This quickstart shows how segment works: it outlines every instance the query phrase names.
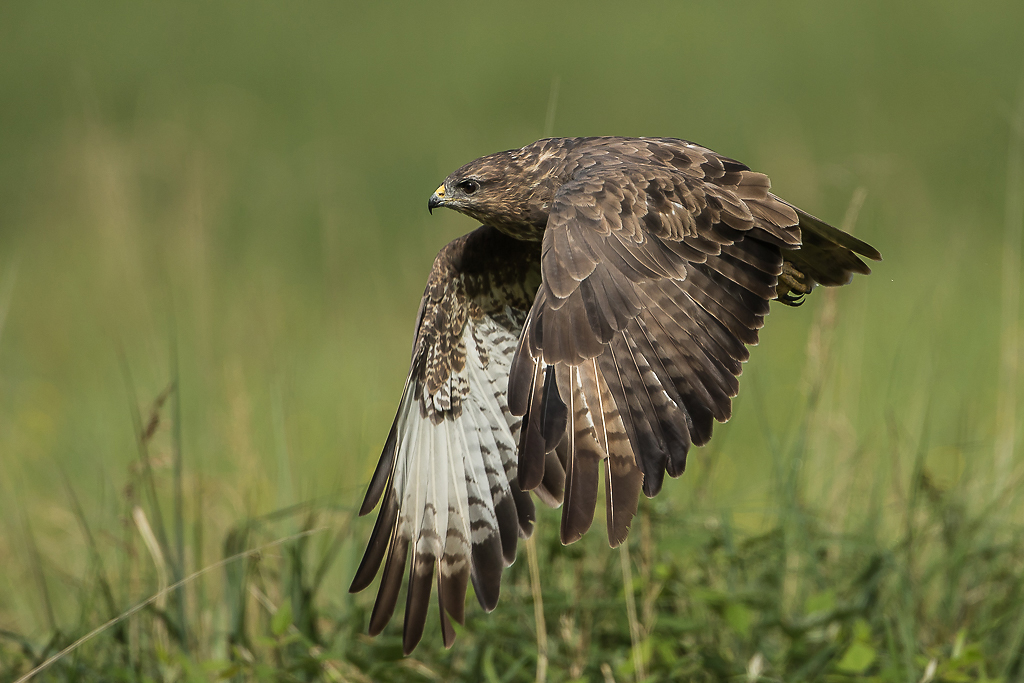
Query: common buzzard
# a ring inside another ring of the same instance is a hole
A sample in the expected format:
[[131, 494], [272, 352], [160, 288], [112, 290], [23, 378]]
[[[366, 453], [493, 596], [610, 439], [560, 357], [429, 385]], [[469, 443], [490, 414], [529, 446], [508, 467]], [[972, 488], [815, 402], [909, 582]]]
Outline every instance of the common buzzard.
[[641, 489], [648, 498], [660, 492], [666, 471], [673, 478], [683, 473], [689, 448], [709, 442], [714, 421], [728, 420], [742, 366], [774, 299], [793, 305], [816, 284], [839, 286], [870, 270], [855, 254], [880, 260], [877, 250], [769, 193], [769, 177], [699, 145], [677, 139], [601, 137], [542, 140], [522, 148], [482, 157], [451, 174], [430, 198], [428, 208], [450, 207], [484, 224], [444, 247], [434, 262], [419, 311], [411, 368], [394, 422], [360, 510], [365, 515], [384, 499], [351, 591], [366, 589], [385, 563], [368, 631], [377, 635], [392, 617], [410, 555], [403, 648], [411, 653], [422, 635], [435, 574], [444, 645], [450, 646], [455, 636], [450, 619], [463, 623], [466, 590], [470, 580], [483, 610], [496, 607], [503, 568], [515, 560], [517, 539], [531, 534], [535, 513], [530, 491], [549, 506], [562, 505], [561, 541], [576, 542], [591, 526], [603, 477], [608, 540], [614, 548], [627, 537]]

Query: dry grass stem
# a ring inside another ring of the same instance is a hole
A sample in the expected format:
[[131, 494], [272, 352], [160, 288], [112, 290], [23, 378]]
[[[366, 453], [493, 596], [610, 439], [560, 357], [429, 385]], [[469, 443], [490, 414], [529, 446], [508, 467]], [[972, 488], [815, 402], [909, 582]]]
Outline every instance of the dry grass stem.
[[642, 646], [644, 635], [638, 619], [633, 584], [631, 562], [628, 543], [623, 543], [619, 549], [620, 562], [622, 571], [624, 592], [627, 616], [629, 625], [632, 644], [632, 654], [634, 665], [634, 677], [638, 683], [646, 679], [645, 667]]
[[532, 534], [525, 543], [530, 576], [530, 584], [534, 607], [534, 612], [537, 636], [537, 662], [536, 679], [537, 683], [544, 683], [547, 677], [548, 657], [548, 644], [539, 566], [536, 547], [536, 534]]
[[[132, 510], [132, 517], [154, 564], [157, 576], [158, 590], [153, 604], [163, 613], [166, 609], [168, 578], [168, 571], [165, 559], [159, 543], [154, 534], [145, 512], [140, 506], [136, 505]], [[166, 651], [168, 647], [167, 633], [165, 625], [158, 620], [155, 624], [157, 638]]]

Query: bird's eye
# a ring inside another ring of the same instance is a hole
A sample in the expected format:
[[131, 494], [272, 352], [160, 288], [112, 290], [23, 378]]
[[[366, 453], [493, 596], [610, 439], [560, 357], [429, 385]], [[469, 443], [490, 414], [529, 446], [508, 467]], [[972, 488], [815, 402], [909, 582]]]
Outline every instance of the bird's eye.
[[473, 194], [479, 190], [480, 186], [479, 182], [471, 179], [459, 182], [457, 186], [460, 190], [466, 194]]

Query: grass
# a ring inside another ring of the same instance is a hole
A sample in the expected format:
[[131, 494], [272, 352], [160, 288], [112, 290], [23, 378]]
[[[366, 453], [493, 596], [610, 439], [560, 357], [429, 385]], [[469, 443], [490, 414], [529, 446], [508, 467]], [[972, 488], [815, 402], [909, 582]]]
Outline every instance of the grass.
[[[239, 523], [223, 536], [221, 559], [171, 586], [166, 578], [174, 549], [159, 528], [138, 534], [150, 551], [123, 565], [125, 574], [110, 577], [69, 485], [69, 492], [93, 558], [79, 589], [80, 624], [66, 633], [57, 627], [44, 643], [5, 631], [0, 639], [6, 680], [13, 680], [70, 644], [79, 631], [112, 617], [106, 629], [51, 664], [42, 675], [53, 680], [264, 680], [532, 680], [546, 671], [546, 680], [859, 680], [866, 674], [879, 681], [919, 680], [931, 667], [933, 680], [1014, 680], [1022, 674], [1024, 528], [998, 520], [1001, 499], [974, 514], [966, 497], [972, 481], [948, 491], [935, 484], [920, 450], [899, 510], [876, 511], [842, 533], [830, 528], [822, 511], [809, 508], [795, 486], [781, 482], [774, 487], [783, 507], [762, 533], [743, 533], [726, 509], [717, 514], [659, 499], [646, 503], [627, 548], [610, 552], [596, 534], [569, 548], [559, 545], [554, 523], [543, 526], [533, 549], [544, 575], [519, 562], [510, 569], [500, 609], [488, 616], [474, 609], [453, 650], [441, 649], [435, 626], [413, 658], [401, 658], [400, 631], [394, 627], [375, 640], [360, 634], [369, 612], [366, 600], [323, 596], [324, 579], [336, 563], [350, 570], [354, 557], [351, 512], [323, 501], [298, 505]], [[132, 507], [140, 530], [160, 514], [157, 499]], [[893, 511], [902, 518], [903, 530], [887, 539], [877, 520]], [[133, 600], [113, 587], [139, 586], [139, 594], [163, 593], [122, 614]], [[215, 573], [222, 573], [221, 591], [202, 600], [198, 588]], [[153, 483], [152, 474], [140, 469], [141, 488]]]
[[[353, 7], [315, 2], [291, 8], [228, 1], [163, 8], [106, 0], [88, 5], [8, 2], [0, 12], [0, 527], [0, 681], [15, 681], [64, 650], [35, 680], [630, 681], [1024, 680], [1024, 562], [1019, 415], [1020, 150], [1021, 6], [1006, 1], [975, 8], [937, 1], [924, 10], [878, 2], [842, 6], [789, 3], [744, 7], [655, 3], [627, 17], [617, 5], [528, 3], [514, 9], [446, 4]], [[611, 551], [597, 529], [573, 547], [557, 544], [557, 512], [541, 511], [537, 534], [507, 573], [499, 608], [485, 615], [474, 604], [452, 650], [442, 650], [434, 618], [413, 658], [401, 658], [400, 617], [377, 639], [364, 636], [372, 595], [346, 593], [371, 521], [353, 517], [400, 394], [418, 297], [436, 249], [472, 225], [451, 212], [427, 216], [422, 201], [448, 172], [477, 155], [530, 142], [548, 129], [557, 134], [657, 134], [693, 138], [770, 174], [778, 193], [830, 221], [851, 225], [887, 259], [847, 289], [814, 292], [801, 310], [774, 310], [744, 376], [732, 419], [657, 499], [644, 502], [628, 547]]]

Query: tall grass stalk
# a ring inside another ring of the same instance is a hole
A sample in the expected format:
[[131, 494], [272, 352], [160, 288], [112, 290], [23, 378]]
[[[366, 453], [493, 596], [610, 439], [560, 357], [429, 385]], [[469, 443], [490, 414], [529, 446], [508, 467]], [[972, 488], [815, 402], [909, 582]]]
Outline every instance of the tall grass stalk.
[[0, 280], [0, 341], [2, 341], [4, 333], [5, 327], [13, 296], [18, 273], [17, 262], [15, 261], [10, 264], [5, 270], [2, 280]]
[[23, 520], [24, 537], [29, 553], [29, 558], [37, 584], [46, 619], [51, 632], [55, 635], [60, 633], [54, 609], [49, 586], [46, 576], [47, 572], [44, 566], [35, 536], [30, 521], [27, 516]]
[[[144, 510], [137, 504], [132, 510], [132, 517], [153, 562], [157, 577], [158, 590], [156, 594], [157, 598], [153, 604], [159, 613], [166, 614], [166, 602], [167, 586], [169, 585], [167, 563], [163, 553], [150, 524]], [[166, 626], [158, 621], [155, 625], [157, 640], [166, 652], [168, 648], [167, 631]]]
[[1002, 252], [1001, 322], [1000, 355], [996, 418], [995, 480], [997, 490], [1007, 479], [1014, 465], [1014, 455], [1017, 444], [1019, 371], [1021, 357], [1020, 334], [1020, 306], [1022, 233], [1024, 229], [1024, 80], [1022, 80], [1016, 104], [1010, 118], [1006, 183], [1005, 225]]
[[637, 616], [636, 601], [634, 591], [634, 584], [632, 574], [631, 560], [628, 542], [623, 542], [619, 547], [618, 551], [622, 576], [626, 611], [632, 647], [632, 656], [634, 668], [634, 680], [640, 683], [646, 679], [645, 663], [642, 648], [644, 635]]
[[[173, 582], [180, 581], [186, 571], [185, 542], [185, 530], [184, 476], [182, 438], [182, 423], [180, 389], [179, 357], [177, 345], [177, 328], [172, 315], [169, 335], [170, 339], [171, 381], [168, 388], [171, 393], [171, 445], [173, 493], [174, 553], [171, 565]], [[186, 595], [184, 587], [175, 594], [176, 617], [181, 630], [181, 646], [187, 652], [190, 646], [189, 621], [186, 616]]]
[[[64, 469], [59, 467], [60, 473], [73, 513], [85, 540], [95, 579], [107, 612], [107, 618], [115, 618], [118, 613], [116, 602], [103, 557], [77, 494], [74, 489]], [[117, 641], [123, 644], [127, 642], [127, 634], [123, 628], [118, 628], [116, 635]]]
[[532, 535], [524, 542], [529, 569], [530, 587], [533, 600], [536, 633], [537, 653], [536, 683], [545, 683], [547, 679], [548, 655], [548, 639], [544, 608], [540, 569], [537, 556], [536, 535]]

